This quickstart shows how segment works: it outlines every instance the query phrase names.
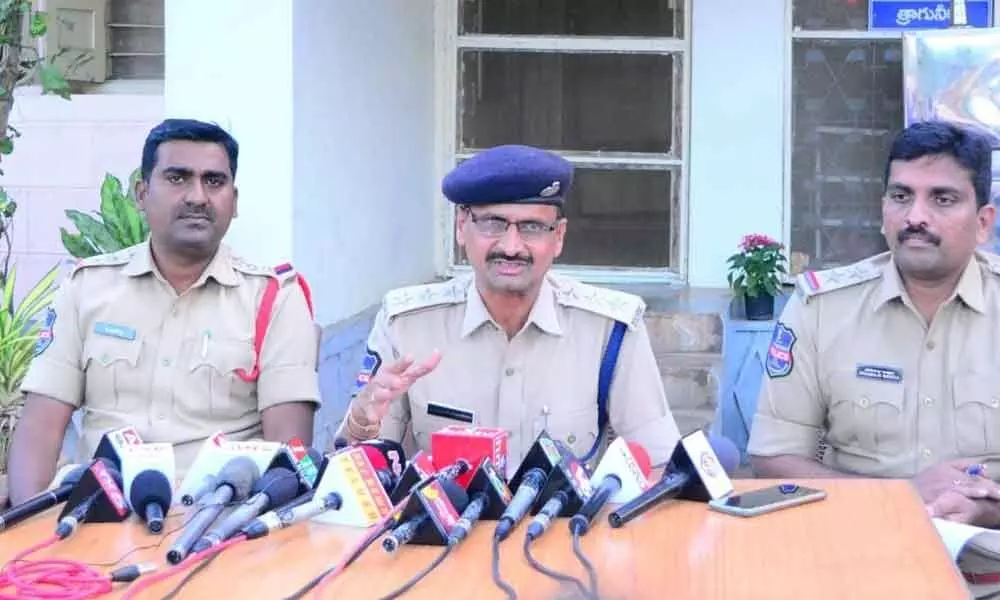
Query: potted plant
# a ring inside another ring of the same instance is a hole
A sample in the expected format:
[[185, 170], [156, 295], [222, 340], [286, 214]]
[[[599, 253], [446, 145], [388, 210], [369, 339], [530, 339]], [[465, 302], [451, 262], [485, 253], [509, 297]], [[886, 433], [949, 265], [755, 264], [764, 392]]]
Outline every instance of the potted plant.
[[782, 253], [783, 245], [768, 236], [761, 234], [749, 234], [744, 236], [739, 245], [739, 252], [728, 258], [729, 270], [727, 278], [734, 295], [743, 299], [747, 320], [771, 320], [774, 315], [774, 300], [781, 287], [781, 276], [788, 272], [785, 266], [786, 258]]

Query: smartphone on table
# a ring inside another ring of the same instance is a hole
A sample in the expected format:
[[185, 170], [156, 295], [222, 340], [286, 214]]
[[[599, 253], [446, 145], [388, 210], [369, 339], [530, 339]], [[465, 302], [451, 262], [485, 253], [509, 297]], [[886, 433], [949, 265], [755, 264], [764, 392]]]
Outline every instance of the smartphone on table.
[[787, 508], [821, 500], [826, 498], [826, 491], [788, 483], [727, 496], [709, 502], [710, 508], [721, 512], [744, 517], [751, 517]]

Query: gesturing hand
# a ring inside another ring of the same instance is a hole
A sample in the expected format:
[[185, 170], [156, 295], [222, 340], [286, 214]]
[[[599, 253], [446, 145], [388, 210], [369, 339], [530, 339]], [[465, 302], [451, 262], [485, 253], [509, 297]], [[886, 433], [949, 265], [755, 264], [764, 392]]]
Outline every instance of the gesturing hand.
[[406, 356], [380, 369], [368, 383], [363, 391], [356, 397], [355, 402], [364, 413], [368, 421], [373, 423], [381, 421], [389, 410], [391, 403], [406, 393], [415, 381], [431, 372], [439, 363], [441, 359], [441, 353], [435, 350], [429, 357], [420, 362], [415, 362], [412, 357]]

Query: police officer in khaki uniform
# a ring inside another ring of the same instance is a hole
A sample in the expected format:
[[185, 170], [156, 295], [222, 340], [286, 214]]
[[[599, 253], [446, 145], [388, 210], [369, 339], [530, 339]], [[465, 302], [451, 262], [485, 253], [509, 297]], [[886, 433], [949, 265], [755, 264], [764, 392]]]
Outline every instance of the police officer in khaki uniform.
[[508, 467], [512, 472], [542, 429], [567, 443], [581, 458], [598, 445], [598, 371], [614, 322], [627, 324], [609, 397], [610, 426], [620, 437], [643, 444], [655, 462], [667, 461], [679, 437], [643, 321], [644, 303], [636, 296], [586, 285], [548, 272], [553, 260], [560, 254], [567, 225], [561, 209], [572, 180], [572, 165], [554, 154], [523, 146], [501, 146], [484, 152], [460, 164], [443, 182], [443, 194], [458, 207], [456, 236], [474, 272], [445, 282], [393, 290], [387, 294], [373, 326], [356, 395], [337, 434], [352, 441], [380, 436], [402, 441], [409, 450], [429, 448], [430, 433], [468, 418], [477, 425], [501, 427], [510, 433]]
[[1000, 257], [975, 250], [991, 237], [996, 209], [990, 204], [991, 148], [985, 136], [948, 123], [915, 123], [894, 139], [887, 162], [885, 194], [882, 203], [883, 232], [891, 251], [849, 266], [798, 276], [797, 295], [790, 299], [776, 326], [765, 363], [768, 376], [763, 384], [748, 448], [756, 474], [769, 477], [825, 477], [862, 476], [911, 478], [933, 516], [985, 525], [1000, 525], [1000, 488], [990, 479], [1000, 476], [1000, 287]]
[[[144, 441], [175, 443], [178, 472], [182, 475], [205, 438], [220, 430], [233, 439], [262, 438], [284, 442], [296, 436], [311, 444], [314, 412], [320, 400], [316, 373], [317, 335], [304, 292], [289, 266], [274, 269], [253, 266], [237, 258], [220, 242], [236, 213], [237, 193], [234, 183], [237, 161], [237, 142], [217, 125], [187, 120], [167, 120], [153, 129], [145, 142], [137, 198], [151, 231], [148, 242], [125, 250], [80, 261], [60, 288], [35, 357], [22, 387], [26, 394], [25, 407], [14, 434], [9, 463], [10, 502], [17, 503], [47, 486], [53, 477], [65, 430], [75, 408], [83, 409], [82, 434], [77, 461], [88, 460], [104, 431], [134, 425]], [[258, 364], [254, 346], [255, 323], [267, 285], [274, 279], [279, 283]]]

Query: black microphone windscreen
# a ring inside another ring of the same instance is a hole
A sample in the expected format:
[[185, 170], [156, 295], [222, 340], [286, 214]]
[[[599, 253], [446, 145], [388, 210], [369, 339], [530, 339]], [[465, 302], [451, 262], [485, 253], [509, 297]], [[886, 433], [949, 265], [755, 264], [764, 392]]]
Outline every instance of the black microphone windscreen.
[[453, 507], [460, 513], [465, 510], [469, 502], [468, 493], [458, 484], [452, 480], [440, 480], [441, 485]]
[[260, 476], [259, 468], [253, 460], [245, 456], [238, 456], [231, 459], [219, 470], [217, 487], [227, 485], [233, 488], [233, 495], [232, 500], [239, 501], [246, 499], [250, 492], [253, 484]]
[[66, 473], [60, 482], [59, 486], [68, 485], [74, 486], [78, 484], [87, 469], [87, 465], [78, 465]]
[[274, 506], [281, 505], [294, 499], [298, 492], [299, 482], [297, 475], [289, 469], [282, 467], [275, 467], [265, 472], [253, 485], [251, 495], [263, 493], [269, 497], [269, 505]]
[[147, 504], [154, 503], [166, 508], [170, 508], [172, 501], [172, 487], [166, 475], [161, 471], [149, 469], [138, 473], [132, 483], [129, 499], [130, 503], [135, 511], [141, 514]]

